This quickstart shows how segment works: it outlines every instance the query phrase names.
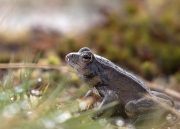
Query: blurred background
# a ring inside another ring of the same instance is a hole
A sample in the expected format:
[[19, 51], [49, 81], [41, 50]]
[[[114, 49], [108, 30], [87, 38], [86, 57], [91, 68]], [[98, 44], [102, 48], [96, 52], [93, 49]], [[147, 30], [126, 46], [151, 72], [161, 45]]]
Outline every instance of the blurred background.
[[71, 52], [78, 51], [80, 48], [85, 46], [91, 48], [93, 52], [108, 59], [129, 71], [149, 81], [175, 90], [180, 91], [180, 16], [180, 1], [176, 0], [172, 1], [166, 0], [115, 0], [113, 1], [103, 0], [35, 0], [0, 0], [0, 63], [9, 63], [11, 58], [13, 57], [15, 63], [21, 63], [28, 54], [27, 53], [29, 52], [33, 60], [40, 51], [41, 55], [37, 64], [66, 66], [67, 64], [64, 59], [65, 55]]

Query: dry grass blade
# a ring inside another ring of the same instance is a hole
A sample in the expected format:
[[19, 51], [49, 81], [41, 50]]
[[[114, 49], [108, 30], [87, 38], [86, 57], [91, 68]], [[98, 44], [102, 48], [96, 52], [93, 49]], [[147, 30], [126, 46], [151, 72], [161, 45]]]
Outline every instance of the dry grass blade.
[[33, 68], [48, 69], [61, 70], [65, 70], [71, 72], [76, 72], [74, 71], [70, 71], [66, 66], [52, 65], [43, 65], [31, 63], [16, 63], [6, 64], [0, 63], [0, 68], [3, 69], [11, 69], [26, 68]]

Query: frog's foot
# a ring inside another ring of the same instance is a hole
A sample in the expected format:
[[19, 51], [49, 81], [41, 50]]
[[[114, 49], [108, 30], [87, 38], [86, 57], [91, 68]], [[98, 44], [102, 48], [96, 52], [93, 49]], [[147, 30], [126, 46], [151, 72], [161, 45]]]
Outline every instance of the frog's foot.
[[174, 100], [170, 97], [163, 93], [162, 93], [155, 91], [151, 91], [153, 95], [157, 97], [157, 100], [159, 97], [160, 101], [163, 101], [167, 100], [165, 101], [169, 100], [171, 105], [169, 105], [173, 107], [174, 105]]

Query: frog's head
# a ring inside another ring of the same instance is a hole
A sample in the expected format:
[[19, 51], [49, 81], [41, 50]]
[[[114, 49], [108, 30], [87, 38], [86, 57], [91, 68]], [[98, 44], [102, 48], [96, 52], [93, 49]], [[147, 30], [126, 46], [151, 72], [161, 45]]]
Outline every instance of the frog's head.
[[93, 63], [95, 59], [94, 55], [93, 54], [89, 48], [85, 47], [82, 48], [77, 52], [70, 53], [66, 55], [66, 58], [65, 58], [68, 64], [76, 69], [80, 72], [88, 72], [87, 69], [87, 67]]

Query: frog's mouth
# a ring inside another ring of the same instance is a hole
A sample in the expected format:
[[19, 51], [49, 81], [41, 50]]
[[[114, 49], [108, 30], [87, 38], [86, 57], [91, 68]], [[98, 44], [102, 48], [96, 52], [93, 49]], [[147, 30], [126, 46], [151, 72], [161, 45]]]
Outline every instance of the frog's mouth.
[[73, 64], [69, 63], [68, 63], [71, 67], [75, 68]]
[[74, 66], [75, 64], [69, 61], [71, 60], [66, 56], [65, 61], [66, 59], [66, 61], [71, 67], [76, 68]]
[[66, 62], [72, 67], [74, 68], [78, 67], [76, 64], [71, 61], [69, 56], [68, 54], [65, 58]]

